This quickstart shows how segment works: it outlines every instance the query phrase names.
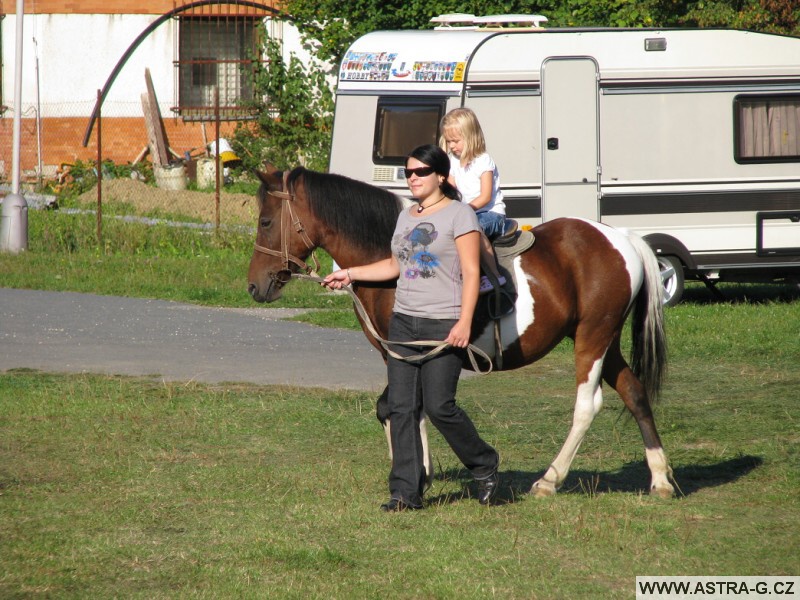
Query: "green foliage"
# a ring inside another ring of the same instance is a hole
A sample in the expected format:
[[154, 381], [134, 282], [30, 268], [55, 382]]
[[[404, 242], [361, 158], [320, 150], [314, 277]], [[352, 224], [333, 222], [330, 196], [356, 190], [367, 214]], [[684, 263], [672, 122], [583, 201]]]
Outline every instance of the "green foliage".
[[315, 170], [323, 171], [327, 169], [332, 122], [333, 100], [331, 88], [324, 72], [316, 65], [304, 66], [294, 53], [287, 62], [283, 58], [279, 44], [265, 35], [264, 55], [266, 62], [254, 61], [256, 66], [253, 73], [254, 101], [248, 105], [257, 116], [256, 122], [244, 122], [239, 124], [233, 136], [232, 145], [242, 160], [244, 170], [252, 171], [261, 168], [265, 161], [281, 169], [287, 169], [301, 164]]
[[350, 2], [335, 0], [287, 0], [284, 4], [286, 12], [293, 16], [306, 44], [320, 60], [338, 64], [347, 48], [359, 37], [371, 31], [382, 30], [430, 28], [429, 18], [443, 13], [469, 13], [477, 15], [500, 14], [541, 14], [548, 17], [548, 27], [665, 27], [684, 26], [744, 28], [769, 32], [800, 35], [800, 4], [793, 0], [526, 0], [489, 1], [428, 0], [357, 0]]

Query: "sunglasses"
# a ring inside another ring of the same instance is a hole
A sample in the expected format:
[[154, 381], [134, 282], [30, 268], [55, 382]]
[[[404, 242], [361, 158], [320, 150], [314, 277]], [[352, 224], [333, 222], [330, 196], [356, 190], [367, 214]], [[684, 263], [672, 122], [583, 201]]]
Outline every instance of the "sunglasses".
[[412, 175], [416, 175], [418, 177], [426, 177], [433, 173], [434, 173], [435, 169], [431, 167], [421, 167], [417, 168], [404, 168], [405, 178], [410, 179]]

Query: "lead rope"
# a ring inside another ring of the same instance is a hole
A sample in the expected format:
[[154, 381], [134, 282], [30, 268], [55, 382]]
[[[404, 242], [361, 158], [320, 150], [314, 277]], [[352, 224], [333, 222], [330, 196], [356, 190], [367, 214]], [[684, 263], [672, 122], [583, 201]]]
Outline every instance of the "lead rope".
[[[369, 332], [381, 345], [390, 356], [401, 361], [416, 363], [435, 356], [451, 346], [448, 342], [440, 341], [419, 341], [395, 342], [384, 339], [376, 331], [362, 303], [353, 290], [351, 285], [342, 287], [351, 297], [358, 313]], [[474, 371], [479, 374], [489, 374], [493, 368], [491, 359], [482, 349], [470, 343], [466, 350], [471, 365]], [[403, 357], [389, 348], [390, 344], [406, 346], [433, 347], [430, 351]], [[321, 284], [325, 279], [316, 276], [299, 273], [292, 273], [293, 278], [310, 280]], [[480, 356], [488, 365], [487, 370], [483, 371], [479, 367], [476, 355]]]

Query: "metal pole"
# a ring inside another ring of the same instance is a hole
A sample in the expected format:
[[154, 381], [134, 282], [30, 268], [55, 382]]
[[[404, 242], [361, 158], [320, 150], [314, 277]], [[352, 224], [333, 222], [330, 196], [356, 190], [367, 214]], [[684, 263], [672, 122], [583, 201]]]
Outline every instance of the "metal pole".
[[43, 182], [42, 138], [41, 131], [41, 111], [40, 88], [40, 75], [39, 66], [38, 43], [35, 37], [33, 39], [35, 51], [36, 96], [37, 152], [37, 191], [41, 191]]
[[16, 253], [27, 249], [28, 241], [27, 202], [20, 193], [20, 151], [22, 100], [22, 75], [24, 0], [17, 0], [16, 7], [16, 46], [14, 103], [12, 169], [12, 193], [3, 198], [2, 207], [2, 215], [0, 219], [0, 251]]
[[222, 164], [221, 160], [220, 137], [220, 121], [219, 98], [219, 85], [215, 86], [215, 128], [216, 146], [215, 159], [216, 163], [215, 168], [216, 173], [215, 190], [215, 230], [217, 234], [219, 233], [220, 221], [220, 200], [221, 178], [222, 177], [221, 170]]
[[14, 109], [13, 132], [12, 175], [12, 194], [19, 194], [20, 188], [20, 142], [21, 130], [22, 96], [23, 40], [24, 0], [17, 0], [16, 5], [16, 40], [15, 73]]
[[102, 128], [101, 111], [101, 90], [98, 89], [97, 94], [98, 105], [97, 118], [97, 199], [96, 222], [96, 234], [98, 246], [102, 248], [102, 141], [101, 132]]

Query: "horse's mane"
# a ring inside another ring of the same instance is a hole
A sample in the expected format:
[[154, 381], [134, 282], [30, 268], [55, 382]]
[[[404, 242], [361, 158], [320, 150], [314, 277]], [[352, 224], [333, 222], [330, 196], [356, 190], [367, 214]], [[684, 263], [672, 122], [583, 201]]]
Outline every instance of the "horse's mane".
[[388, 253], [392, 236], [402, 204], [399, 198], [391, 192], [341, 175], [316, 172], [298, 166], [287, 176], [290, 189], [301, 176], [310, 209], [318, 219], [367, 253], [372, 254]]

